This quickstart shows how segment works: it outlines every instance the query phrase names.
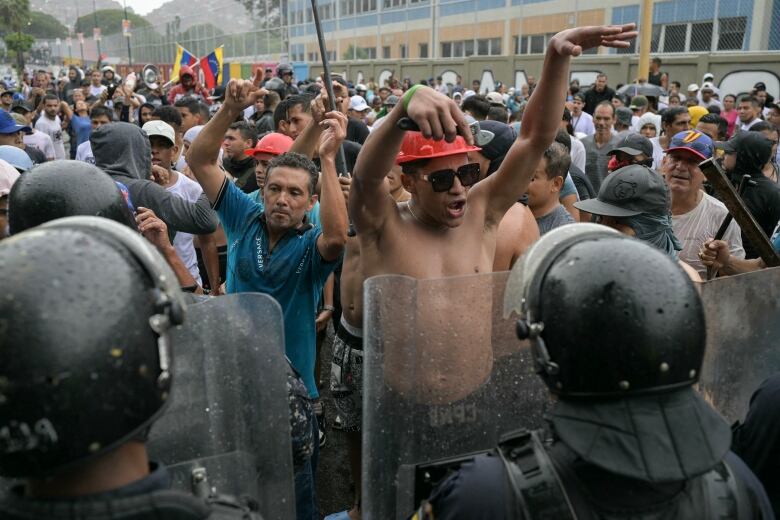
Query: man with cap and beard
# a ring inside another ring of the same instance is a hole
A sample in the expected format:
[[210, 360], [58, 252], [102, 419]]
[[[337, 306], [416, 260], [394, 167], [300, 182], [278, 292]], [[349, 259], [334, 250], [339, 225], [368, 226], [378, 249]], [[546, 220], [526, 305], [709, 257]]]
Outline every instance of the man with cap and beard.
[[521, 431], [504, 437], [497, 447], [485, 453], [440, 462], [449, 472], [424, 502], [413, 519], [508, 519], [553, 518], [557, 520], [580, 518], [687, 519], [700, 518], [761, 519], [774, 518], [764, 488], [740, 458], [729, 451], [732, 433], [728, 424], [692, 387], [698, 381], [705, 351], [706, 325], [702, 302], [695, 287], [668, 256], [654, 248], [600, 226], [577, 224], [554, 229], [533, 246], [510, 275], [505, 293], [504, 316], [518, 312], [517, 337], [529, 341], [535, 369], [555, 398], [549, 411], [550, 430]]
[[[742, 197], [745, 204], [767, 237], [771, 237], [774, 230], [780, 218], [780, 187], [763, 174], [763, 167], [770, 159], [772, 152], [772, 143], [762, 134], [758, 132], [738, 132], [733, 138], [719, 145], [725, 153], [723, 161], [723, 166], [730, 176], [733, 184], [738, 185], [740, 178], [747, 173], [756, 185], [748, 186]], [[746, 260], [759, 257], [758, 252], [743, 231], [742, 237]]]

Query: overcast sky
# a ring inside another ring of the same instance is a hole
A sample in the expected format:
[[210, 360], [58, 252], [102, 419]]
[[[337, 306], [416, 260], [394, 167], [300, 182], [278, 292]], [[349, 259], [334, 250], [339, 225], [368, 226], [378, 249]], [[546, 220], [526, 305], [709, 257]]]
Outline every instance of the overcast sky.
[[[132, 7], [134, 11], [138, 14], [143, 15], [147, 14], [162, 4], [159, 0], [127, 0], [128, 7]], [[119, 0], [121, 4], [123, 0]]]

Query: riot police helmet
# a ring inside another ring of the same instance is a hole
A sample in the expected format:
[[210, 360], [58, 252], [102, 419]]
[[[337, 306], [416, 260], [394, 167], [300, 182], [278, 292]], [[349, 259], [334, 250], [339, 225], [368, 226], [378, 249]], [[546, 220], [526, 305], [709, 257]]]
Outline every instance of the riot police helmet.
[[81, 161], [59, 160], [41, 164], [24, 174], [15, 185], [9, 196], [9, 226], [11, 234], [22, 232], [27, 229], [58, 218], [80, 215], [105, 217], [137, 230], [136, 224], [130, 208], [129, 194], [118, 185], [111, 177], [96, 166]]
[[164, 410], [171, 388], [171, 350], [170, 329], [183, 322], [184, 302], [175, 277], [161, 255], [134, 230], [105, 218], [77, 216], [54, 220], [0, 242], [0, 283], [4, 292], [0, 308], [0, 475], [15, 478], [41, 478], [58, 474], [108, 452], [130, 440], [142, 439], [152, 423]]
[[698, 291], [680, 266], [665, 253], [644, 242], [597, 224], [570, 224], [549, 232], [530, 248], [522, 260], [514, 266], [505, 291], [505, 315], [518, 310], [517, 337], [530, 340], [535, 367], [550, 390], [559, 397], [548, 414], [557, 437], [586, 462], [618, 475], [650, 482], [679, 482], [709, 471], [726, 455], [732, 438], [728, 423], [691, 387], [699, 378], [705, 347], [705, 317]]
[[277, 77], [282, 78], [286, 75], [289, 74], [293, 74], [293, 69], [291, 65], [287, 63], [280, 63], [277, 68]]
[[637, 240], [597, 224], [575, 224], [561, 227], [547, 234], [533, 246], [513, 269], [505, 296], [505, 310], [519, 310], [518, 337], [530, 340], [537, 369], [550, 390], [562, 398], [606, 398], [640, 394], [662, 393], [695, 384], [702, 364], [705, 342], [705, 327], [703, 307], [697, 291], [685, 272], [667, 255]]
[[276, 92], [283, 101], [287, 95], [287, 86], [283, 80], [277, 77], [269, 79], [265, 84], [264, 87], [266, 90]]

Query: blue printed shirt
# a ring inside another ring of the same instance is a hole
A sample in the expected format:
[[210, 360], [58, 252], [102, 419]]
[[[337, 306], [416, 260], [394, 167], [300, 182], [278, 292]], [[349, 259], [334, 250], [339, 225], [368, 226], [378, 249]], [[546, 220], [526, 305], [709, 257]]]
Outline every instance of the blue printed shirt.
[[282, 308], [284, 319], [285, 351], [293, 366], [301, 375], [312, 398], [318, 397], [314, 374], [316, 351], [316, 336], [315, 323], [317, 307], [324, 284], [341, 259], [328, 263], [321, 257], [316, 245], [317, 239], [322, 232], [320, 227], [307, 224], [296, 230], [291, 230], [277, 242], [272, 252], [269, 248], [269, 239], [262, 206], [230, 182], [226, 181], [214, 205], [227, 236], [228, 250], [226, 287], [228, 293], [257, 292], [268, 294], [277, 300]]

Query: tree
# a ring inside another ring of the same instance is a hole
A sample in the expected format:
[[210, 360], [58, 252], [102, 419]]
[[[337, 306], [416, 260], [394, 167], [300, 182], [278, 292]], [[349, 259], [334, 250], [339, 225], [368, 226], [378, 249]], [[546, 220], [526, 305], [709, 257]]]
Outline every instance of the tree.
[[29, 0], [0, 0], [0, 29], [2, 29], [4, 36], [4, 40], [9, 51], [15, 54], [17, 66], [20, 76], [24, 68], [24, 52], [29, 51], [34, 42], [34, 38], [28, 34], [23, 34], [27, 29], [30, 22], [30, 13]]
[[[101, 29], [104, 36], [120, 33], [122, 30], [122, 21], [124, 18], [124, 11], [121, 9], [104, 9], [81, 16], [76, 20], [75, 29], [76, 33], [81, 32], [91, 34], [94, 27], [95, 15], [97, 18], [97, 24]], [[144, 18], [134, 13], [128, 12], [128, 17], [131, 23], [131, 28], [147, 28], [151, 27], [151, 23]]]
[[35, 11], [30, 12], [30, 24], [27, 31], [28, 34], [36, 38], [47, 39], [66, 38], [68, 35], [68, 28], [60, 22], [57, 18], [46, 13]]

